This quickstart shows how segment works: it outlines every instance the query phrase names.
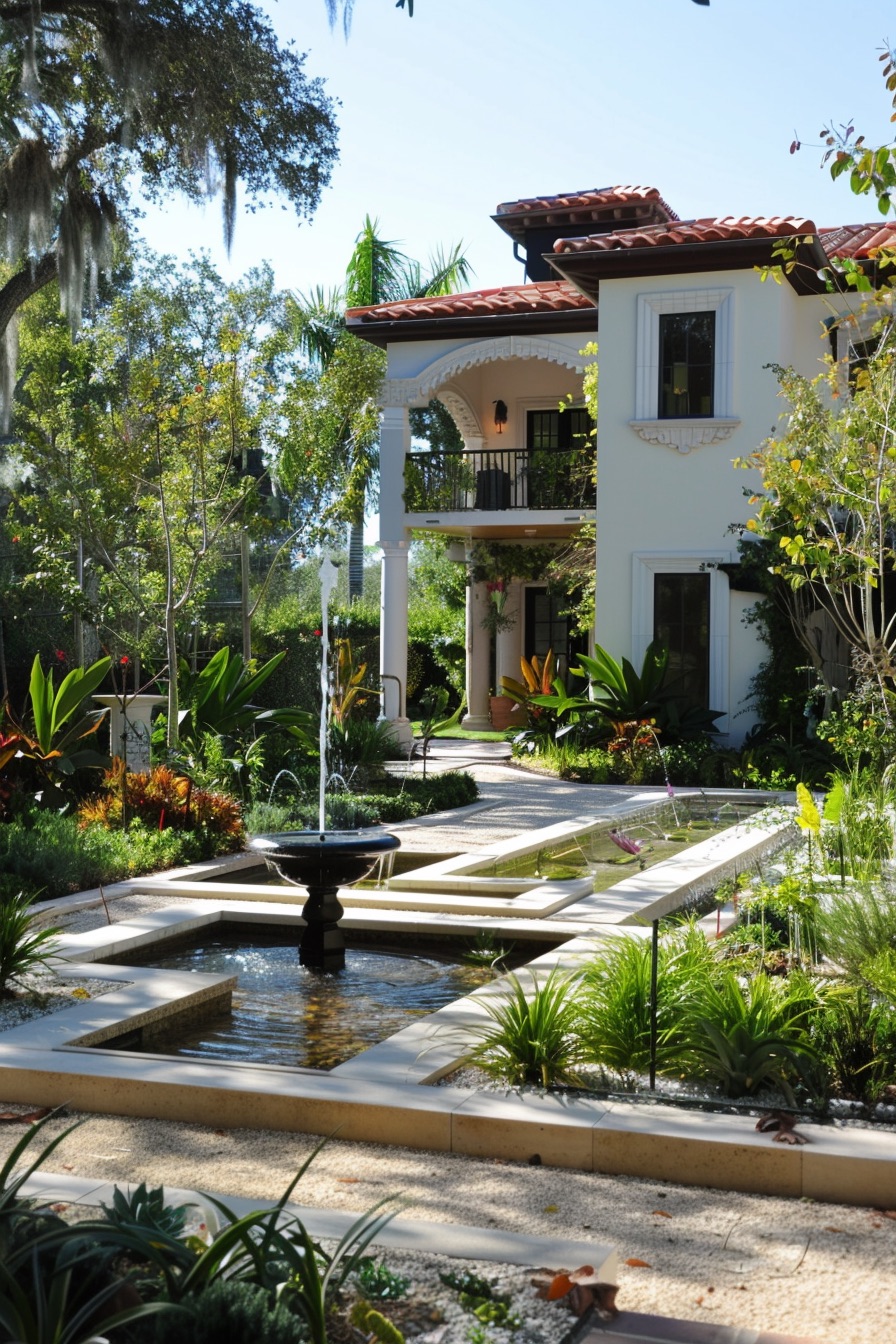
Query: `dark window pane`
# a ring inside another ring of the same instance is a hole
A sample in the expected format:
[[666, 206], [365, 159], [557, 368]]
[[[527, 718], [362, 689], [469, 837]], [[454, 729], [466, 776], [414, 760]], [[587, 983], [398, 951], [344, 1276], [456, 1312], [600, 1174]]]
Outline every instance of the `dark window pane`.
[[715, 312], [699, 312], [678, 314], [661, 314], [659, 320], [659, 381], [658, 418], [711, 416], [713, 412], [714, 351], [715, 343]]
[[534, 411], [528, 413], [528, 448], [534, 451], [556, 449], [560, 447], [559, 431], [560, 411]]
[[665, 687], [687, 706], [709, 709], [709, 612], [710, 578], [708, 574], [656, 574], [654, 582], [654, 639], [658, 640], [670, 651]]
[[580, 407], [563, 410], [547, 410], [529, 411], [527, 415], [527, 446], [530, 451], [587, 448], [594, 425], [588, 410]]

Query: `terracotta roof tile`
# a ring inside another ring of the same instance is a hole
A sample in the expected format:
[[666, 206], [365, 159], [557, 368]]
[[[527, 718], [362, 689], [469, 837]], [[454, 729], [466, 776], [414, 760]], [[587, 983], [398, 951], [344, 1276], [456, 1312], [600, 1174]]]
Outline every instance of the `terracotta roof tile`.
[[678, 216], [662, 198], [657, 188], [631, 185], [605, 187], [551, 196], [524, 199], [500, 204], [495, 212], [499, 216], [523, 214], [536, 214], [565, 213], [570, 211], [604, 209], [651, 203], [659, 206], [670, 220], [677, 220]]
[[896, 222], [836, 226], [832, 228], [824, 228], [819, 231], [819, 237], [829, 257], [839, 259], [867, 259], [873, 256], [879, 248], [896, 248]]
[[748, 217], [744, 218], [722, 217], [664, 224], [659, 224], [578, 238], [558, 240], [554, 246], [555, 253], [570, 253], [623, 250], [725, 241], [756, 240], [816, 232], [814, 224], [809, 220], [790, 217]]
[[546, 312], [562, 312], [594, 308], [593, 302], [567, 281], [554, 280], [511, 286], [506, 286], [433, 298], [414, 299], [348, 310], [346, 316], [350, 321], [361, 322], [407, 321]]

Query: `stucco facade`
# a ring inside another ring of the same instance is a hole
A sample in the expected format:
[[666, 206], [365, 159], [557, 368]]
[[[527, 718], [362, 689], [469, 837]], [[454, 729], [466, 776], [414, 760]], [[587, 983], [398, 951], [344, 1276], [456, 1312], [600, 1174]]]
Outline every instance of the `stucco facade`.
[[[738, 743], [751, 726], [748, 685], [764, 654], [754, 628], [743, 620], [757, 597], [732, 585], [729, 569], [737, 560], [738, 531], [750, 515], [751, 472], [734, 468], [733, 459], [750, 455], [775, 428], [782, 410], [772, 364], [792, 365], [812, 377], [832, 350], [830, 327], [855, 304], [847, 294], [824, 294], [812, 278], [826, 234], [804, 219], [681, 222], [652, 188], [616, 189], [500, 206], [497, 220], [526, 252], [530, 283], [439, 300], [417, 300], [348, 313], [349, 328], [388, 350], [388, 373], [382, 396], [380, 541], [383, 551], [382, 658], [385, 715], [406, 733], [403, 693], [407, 658], [407, 558], [412, 530], [447, 533], [460, 556], [483, 540], [538, 544], [566, 539], [587, 522], [596, 522], [596, 620], [593, 638], [616, 656], [638, 661], [675, 604], [699, 603], [699, 614], [677, 624], [682, 668], [690, 659], [691, 628], [701, 643], [701, 696], [720, 714], [722, 741]], [[519, 656], [548, 650], [533, 646], [532, 576], [507, 586], [505, 628], [493, 636], [482, 622], [490, 598], [482, 583], [469, 586], [467, 623], [467, 723], [476, 728], [488, 724], [488, 696], [503, 675], [518, 675]], [[599, 340], [596, 502], [572, 487], [548, 498], [537, 482], [547, 462], [565, 471], [572, 460], [538, 453], [532, 415], [582, 401], [583, 346]], [[408, 407], [425, 405], [432, 396], [446, 404], [464, 440], [463, 455], [433, 465], [465, 473], [460, 489], [433, 489], [426, 497], [408, 490]], [[664, 342], [695, 315], [708, 314], [711, 372], [702, 374], [710, 391], [699, 400], [676, 388], [671, 411], [663, 380], [688, 380], [687, 362], [670, 364]], [[761, 281], [755, 268], [772, 260], [775, 241], [799, 233], [805, 264], [794, 281]], [[552, 254], [540, 254], [546, 226], [559, 235]], [[860, 256], [865, 236], [855, 229], [849, 235], [850, 255]]]

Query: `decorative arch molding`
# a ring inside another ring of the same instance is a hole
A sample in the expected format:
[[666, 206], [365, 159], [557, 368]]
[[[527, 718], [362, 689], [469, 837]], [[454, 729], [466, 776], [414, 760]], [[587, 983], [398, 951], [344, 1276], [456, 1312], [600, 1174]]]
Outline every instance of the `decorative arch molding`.
[[466, 397], [457, 390], [443, 387], [439, 390], [438, 399], [446, 408], [454, 421], [458, 430], [465, 441], [475, 438], [483, 438], [483, 432], [478, 417]]
[[513, 335], [493, 338], [466, 345], [435, 360], [414, 378], [384, 380], [380, 403], [390, 406], [410, 406], [426, 402], [437, 394], [440, 387], [466, 369], [493, 362], [514, 359], [529, 360], [536, 359], [568, 367], [581, 374], [586, 366], [580, 354], [561, 342], [545, 338]]

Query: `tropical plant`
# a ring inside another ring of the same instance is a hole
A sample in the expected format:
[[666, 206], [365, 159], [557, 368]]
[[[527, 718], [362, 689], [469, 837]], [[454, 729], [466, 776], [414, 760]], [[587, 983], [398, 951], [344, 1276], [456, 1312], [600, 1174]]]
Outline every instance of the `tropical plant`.
[[609, 721], [614, 723], [650, 719], [655, 716], [663, 701], [663, 687], [669, 660], [668, 650], [657, 641], [650, 643], [645, 653], [639, 673], [625, 657], [619, 663], [603, 648], [597, 644], [593, 656], [579, 655], [579, 667], [573, 670], [574, 675], [588, 677], [590, 694], [597, 709]]
[[832, 776], [823, 807], [824, 832], [823, 839], [829, 865], [840, 872], [842, 878], [870, 879], [880, 874], [884, 866], [896, 854], [896, 786], [891, 769], [880, 771], [855, 767], [848, 773], [836, 772]]
[[794, 1083], [802, 1083], [813, 1095], [817, 1092], [815, 1067], [819, 1057], [810, 1040], [809, 1029], [823, 999], [820, 989], [799, 972], [782, 979], [761, 974], [743, 983], [733, 971], [724, 971], [705, 987], [687, 1020], [686, 1032], [698, 1075], [718, 1083], [726, 1096], [737, 1098], [752, 1095], [764, 1087], [775, 1087], [791, 1105], [795, 1104]]
[[23, 976], [48, 962], [51, 956], [48, 945], [61, 929], [54, 927], [37, 928], [37, 917], [32, 908], [34, 897], [20, 892], [0, 899], [0, 1000], [14, 996], [15, 990], [10, 987], [21, 982]]
[[178, 1310], [168, 1302], [136, 1303], [120, 1308], [125, 1283], [96, 1263], [96, 1249], [87, 1239], [76, 1245], [66, 1231], [49, 1234], [34, 1243], [27, 1241], [23, 1247], [13, 1246], [0, 1266], [0, 1326], [16, 1344], [105, 1344], [111, 1331], [144, 1318]]
[[332, 688], [330, 702], [330, 719], [343, 728], [355, 711], [362, 708], [371, 697], [378, 696], [379, 692], [362, 684], [367, 671], [367, 662], [356, 663], [350, 640], [346, 638], [336, 639], [336, 655], [332, 667]]
[[[651, 940], [627, 935], [609, 940], [585, 968], [579, 1000], [584, 1048], [588, 1061], [627, 1084], [648, 1071], [651, 1060]], [[657, 1071], [679, 1073], [686, 1069], [690, 1053], [682, 1025], [712, 975], [713, 957], [702, 931], [691, 922], [664, 935], [659, 944], [656, 1012], [657, 1032]]]
[[512, 973], [506, 977], [498, 994], [485, 996], [478, 1000], [491, 1022], [472, 1029], [472, 1044], [468, 1052], [469, 1061], [494, 1076], [515, 1085], [531, 1083], [545, 1088], [561, 1084], [578, 1085], [584, 1056], [579, 1031], [579, 1016], [575, 995], [578, 979], [554, 968], [541, 984], [534, 972], [529, 986]]
[[213, 734], [233, 737], [250, 728], [287, 724], [307, 731], [311, 740], [313, 716], [306, 711], [295, 709], [261, 710], [250, 702], [287, 656], [284, 650], [277, 653], [260, 667], [223, 645], [200, 671], [192, 673], [185, 659], [179, 662], [180, 702], [183, 707], [180, 711], [179, 739], [187, 749], [201, 749], [204, 735]]
[[78, 810], [79, 820], [85, 825], [124, 825], [129, 819], [138, 819], [160, 831], [168, 827], [195, 829], [229, 842], [232, 847], [239, 847], [244, 835], [239, 804], [228, 795], [194, 787], [190, 778], [166, 765], [156, 765], [148, 772], [128, 772], [119, 757], [106, 773], [104, 791], [81, 804]]
[[84, 1123], [84, 1119], [75, 1121], [57, 1134], [33, 1157], [28, 1153], [29, 1148], [49, 1124], [58, 1118], [60, 1111], [52, 1110], [34, 1120], [19, 1139], [11, 1148], [0, 1168], [0, 1245], [5, 1240], [8, 1230], [10, 1216], [20, 1212], [24, 1206], [21, 1191], [34, 1173], [41, 1167], [64, 1140]]
[[891, 1006], [883, 1004], [862, 985], [837, 985], [827, 997], [824, 1009], [812, 1023], [812, 1040], [826, 1069], [830, 1086], [838, 1096], [876, 1102], [886, 1086], [896, 1081], [896, 1023]]
[[423, 778], [426, 779], [428, 751], [432, 739], [446, 732], [458, 724], [466, 706], [466, 694], [462, 695], [457, 709], [449, 714], [447, 710], [450, 693], [446, 687], [441, 686], [432, 688], [420, 695], [419, 702], [422, 711], [420, 736], [423, 767]]
[[31, 669], [28, 706], [21, 720], [14, 715], [8, 702], [5, 706], [6, 744], [0, 751], [0, 766], [13, 760], [29, 762], [35, 772], [39, 786], [36, 796], [42, 805], [59, 807], [64, 801], [64, 790], [77, 770], [104, 767], [110, 759], [84, 743], [96, 733], [106, 713], [105, 709], [86, 709], [85, 702], [98, 688], [109, 670], [111, 658], [102, 658], [89, 667], [70, 669], [56, 690], [52, 667], [45, 675], [41, 667], [40, 656], [36, 655]]

